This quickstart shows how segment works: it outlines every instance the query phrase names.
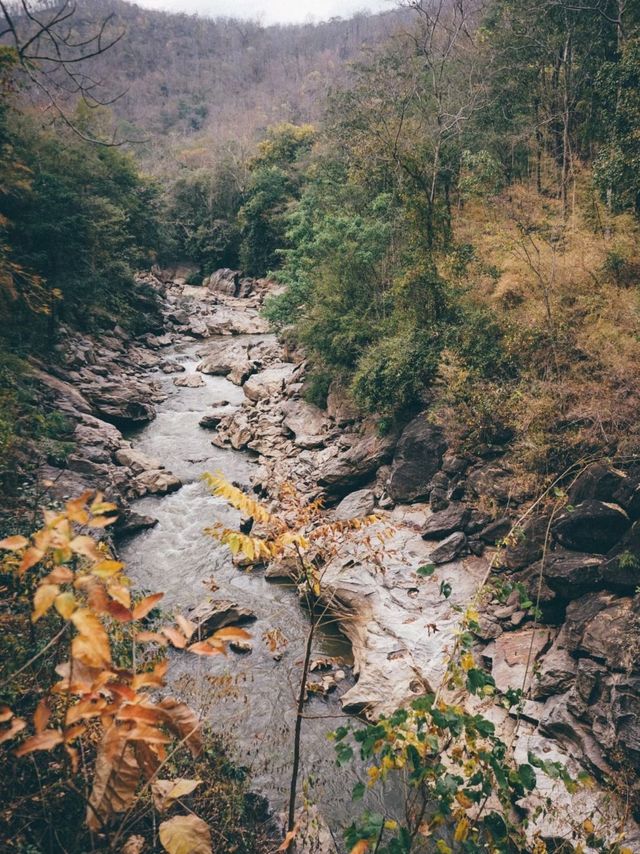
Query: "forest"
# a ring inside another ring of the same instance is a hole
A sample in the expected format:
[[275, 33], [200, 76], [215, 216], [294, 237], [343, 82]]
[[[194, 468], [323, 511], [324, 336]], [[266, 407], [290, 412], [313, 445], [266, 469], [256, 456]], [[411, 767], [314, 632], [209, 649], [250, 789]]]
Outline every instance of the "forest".
[[103, 852], [362, 854], [490, 852], [640, 852], [640, 5], [629, 0], [404, 0], [382, 13], [296, 26], [152, 11], [121, 0], [0, 1], [0, 576], [0, 766], [7, 781], [0, 802], [0, 841], [21, 854]]

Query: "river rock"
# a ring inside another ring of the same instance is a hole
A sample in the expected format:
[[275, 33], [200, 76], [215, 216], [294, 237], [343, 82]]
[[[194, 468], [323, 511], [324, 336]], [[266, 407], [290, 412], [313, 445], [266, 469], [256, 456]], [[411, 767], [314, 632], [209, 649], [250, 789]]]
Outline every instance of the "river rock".
[[431, 562], [437, 565], [448, 563], [456, 559], [466, 547], [467, 543], [466, 535], [462, 532], [457, 532], [452, 534], [442, 541], [436, 548], [432, 550], [430, 556]]
[[211, 345], [206, 349], [206, 353], [200, 352], [203, 357], [202, 362], [197, 366], [197, 370], [206, 374], [224, 376], [233, 370], [236, 365], [241, 364], [246, 364], [247, 360], [247, 346], [233, 341], [220, 341]]
[[135, 477], [131, 483], [134, 492], [141, 496], [147, 494], [154, 494], [165, 495], [176, 491], [181, 488], [182, 482], [173, 474], [164, 470], [150, 470], [143, 472]]
[[232, 270], [228, 268], [224, 268], [218, 270], [204, 280], [203, 284], [212, 291], [223, 293], [234, 297], [239, 296], [241, 275], [240, 271]]
[[185, 372], [186, 369], [185, 366], [177, 362], [169, 361], [161, 363], [160, 368], [163, 373], [167, 374], [180, 373]]
[[375, 502], [375, 497], [374, 492], [370, 489], [363, 489], [352, 493], [345, 497], [337, 506], [334, 511], [334, 517], [339, 520], [347, 520], [367, 516], [373, 513]]
[[446, 509], [432, 514], [427, 520], [422, 533], [423, 539], [432, 539], [436, 540], [441, 539], [455, 532], [463, 531], [470, 518], [471, 512], [469, 508], [464, 505], [458, 504], [452, 504]]
[[236, 385], [241, 386], [248, 380], [250, 376], [258, 370], [258, 366], [256, 362], [250, 361], [243, 361], [236, 364], [230, 372], [225, 376], [229, 381]]
[[243, 390], [247, 398], [253, 401], [265, 400], [277, 394], [282, 393], [288, 380], [292, 377], [296, 366], [288, 363], [272, 366], [272, 367], [253, 375], [243, 386]]
[[215, 409], [209, 414], [204, 415], [199, 422], [200, 426], [206, 429], [215, 429], [221, 422], [224, 418], [234, 411], [234, 407], [227, 405], [221, 406]]
[[208, 636], [219, 629], [235, 624], [242, 624], [256, 620], [256, 616], [250, 609], [242, 607], [232, 601], [224, 600], [213, 600], [208, 602], [204, 602], [188, 613], [187, 618], [197, 626], [196, 631], [203, 637]]
[[[88, 389], [86, 394], [96, 410], [104, 419], [111, 421], [118, 426], [134, 426], [146, 423], [155, 418], [155, 409], [150, 403], [146, 402], [152, 395], [152, 388], [139, 384], [130, 387], [123, 382], [118, 384], [110, 383]], [[146, 400], [140, 399], [144, 396]]]
[[303, 448], [313, 448], [322, 446], [324, 442], [323, 436], [326, 432], [327, 424], [324, 414], [318, 407], [303, 400], [302, 399], [284, 401], [280, 408], [284, 415], [283, 424], [294, 436], [295, 444]]
[[114, 455], [118, 463], [131, 469], [134, 474], [140, 474], [146, 471], [163, 469], [164, 467], [159, 460], [148, 456], [138, 450], [131, 448], [121, 448]]
[[553, 525], [552, 529], [555, 539], [566, 548], [579, 551], [603, 554], [609, 551], [623, 535], [630, 526], [630, 519], [624, 510], [618, 505], [589, 498], [571, 510], [565, 510]]
[[178, 387], [195, 388], [203, 387], [205, 384], [203, 377], [198, 374], [195, 373], [189, 374], [174, 379], [174, 385]]
[[158, 524], [158, 519], [148, 515], [144, 515], [131, 510], [126, 510], [118, 519], [115, 528], [117, 534], [121, 536], [129, 536], [154, 527]]
[[441, 428], [430, 423], [425, 413], [414, 418], [402, 433], [398, 442], [393, 459], [388, 487], [389, 494], [394, 501], [409, 502], [428, 496], [431, 490], [431, 482], [433, 477], [440, 468], [447, 445]]

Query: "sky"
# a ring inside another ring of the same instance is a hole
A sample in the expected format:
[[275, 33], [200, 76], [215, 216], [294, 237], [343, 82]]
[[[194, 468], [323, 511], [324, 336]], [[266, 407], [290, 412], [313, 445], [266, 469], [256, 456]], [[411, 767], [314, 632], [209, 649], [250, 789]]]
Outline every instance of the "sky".
[[168, 11], [194, 13], [215, 17], [219, 16], [256, 19], [266, 25], [276, 23], [301, 23], [312, 20], [319, 21], [338, 16], [346, 18], [361, 10], [375, 12], [391, 8], [395, 5], [393, 0], [135, 0], [136, 4], [148, 8], [160, 9]]

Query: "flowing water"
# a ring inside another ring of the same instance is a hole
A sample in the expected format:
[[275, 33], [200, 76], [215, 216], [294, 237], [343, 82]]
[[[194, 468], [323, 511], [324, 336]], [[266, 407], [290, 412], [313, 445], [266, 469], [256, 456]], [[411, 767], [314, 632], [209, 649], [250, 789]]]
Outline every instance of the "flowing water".
[[[239, 515], [210, 494], [200, 478], [204, 471], [221, 471], [228, 480], [248, 484], [256, 461], [249, 453], [217, 448], [211, 444], [212, 432], [199, 427], [201, 417], [211, 411], [211, 404], [224, 400], [238, 404], [244, 397], [242, 389], [223, 378], [204, 375], [205, 387], [193, 388], [175, 387], [172, 376], [157, 373], [168, 398], [158, 408], [157, 418], [130, 438], [135, 448], [161, 460], [165, 467], [183, 480], [183, 488], [167, 497], [145, 497], [134, 504], [137, 511], [157, 517], [159, 525], [129, 539], [120, 549], [137, 586], [150, 592], [164, 591], [163, 608], [169, 614], [183, 613], [210, 597], [231, 600], [254, 611], [258, 620], [246, 627], [252, 636], [252, 654], [204, 657], [178, 652], [171, 652], [170, 678], [172, 690], [192, 705], [224, 735], [237, 761], [250, 770], [253, 789], [267, 796], [275, 812], [285, 808], [288, 791], [295, 703], [309, 621], [292, 585], [267, 581], [261, 572], [241, 570], [232, 564], [228, 550], [203, 533], [204, 528], [217, 521], [236, 527]], [[337, 697], [353, 682], [347, 679], [329, 699], [314, 697], [306, 703], [300, 788], [305, 780], [309, 798], [318, 805], [337, 835], [353, 810], [349, 794], [356, 780], [354, 768], [338, 769], [327, 733], [344, 722]], [[347, 641], [336, 631], [328, 628], [317, 637], [315, 654], [349, 657]], [[181, 362], [189, 373], [194, 373], [202, 343], [187, 343], [164, 350], [163, 355]], [[275, 660], [263, 636], [276, 628], [288, 639], [281, 662]], [[254, 341], [266, 336], [251, 336]]]

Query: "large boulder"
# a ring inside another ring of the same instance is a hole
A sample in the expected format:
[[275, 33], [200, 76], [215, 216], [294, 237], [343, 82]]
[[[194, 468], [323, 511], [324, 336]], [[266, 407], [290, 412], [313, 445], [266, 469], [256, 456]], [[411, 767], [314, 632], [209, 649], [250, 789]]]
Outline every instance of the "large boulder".
[[205, 374], [214, 375], [225, 376], [233, 370], [236, 366], [247, 362], [247, 346], [235, 341], [225, 340], [216, 342], [198, 354], [203, 356], [203, 361], [197, 366], [197, 370]]
[[392, 464], [388, 487], [389, 496], [396, 502], [411, 502], [427, 496], [431, 490], [431, 482], [433, 477], [440, 468], [447, 445], [442, 429], [427, 420], [426, 415], [422, 414], [412, 420], [402, 432], [396, 448]]
[[601, 576], [606, 587], [616, 590], [633, 593], [640, 585], [640, 521], [636, 521], [625, 535], [606, 556], [601, 566]]
[[430, 556], [431, 562], [437, 565], [451, 562], [459, 556], [465, 548], [467, 544], [467, 539], [465, 534], [461, 532], [457, 532], [452, 534], [445, 539], [431, 552]]
[[131, 483], [132, 488], [135, 493], [140, 496], [148, 494], [154, 494], [163, 495], [174, 492], [181, 488], [182, 482], [173, 474], [164, 470], [151, 470], [143, 472], [135, 477]]
[[359, 415], [358, 409], [344, 388], [337, 381], [333, 381], [329, 388], [326, 407], [328, 416], [333, 419], [339, 427], [355, 422]]
[[512, 543], [505, 549], [502, 559], [503, 564], [509, 569], [514, 570], [521, 569], [538, 560], [542, 555], [549, 524], [549, 519], [545, 516], [538, 516], [530, 518], [517, 532]]
[[637, 667], [636, 644], [631, 640], [638, 624], [638, 604], [632, 597], [623, 597], [608, 591], [599, 591], [594, 593], [590, 593], [570, 603], [567, 608], [564, 632], [566, 647], [571, 654], [577, 657], [587, 656], [606, 665], [611, 670], [623, 672]]
[[593, 499], [587, 499], [570, 510], [564, 511], [553, 525], [552, 529], [555, 539], [566, 548], [579, 551], [604, 554], [614, 547], [630, 526], [630, 519], [624, 510], [618, 505]]
[[146, 471], [163, 469], [163, 467], [160, 461], [154, 458], [148, 456], [136, 449], [124, 447], [115, 452], [115, 458], [118, 463], [131, 469], [134, 474], [140, 474]]
[[327, 423], [323, 412], [317, 406], [299, 399], [285, 401], [281, 406], [281, 410], [284, 414], [283, 424], [294, 436], [295, 444], [303, 448], [308, 449], [323, 446], [327, 427]]
[[499, 691], [505, 692], [510, 688], [514, 689], [529, 688], [533, 677], [535, 662], [550, 645], [553, 638], [553, 630], [546, 628], [526, 628], [518, 631], [504, 633], [483, 650], [483, 656], [491, 662], [491, 672]]
[[290, 380], [295, 370], [296, 366], [290, 363], [281, 363], [283, 364], [273, 366], [250, 377], [243, 386], [243, 390], [247, 398], [255, 402], [267, 399], [275, 395], [283, 392], [288, 380]]
[[237, 271], [227, 268], [223, 268], [214, 273], [203, 282], [209, 290], [220, 293], [223, 293], [232, 296], [238, 296], [240, 291], [241, 273]]
[[[549, 587], [564, 599], [578, 598], [588, 591], [596, 589], [602, 584], [602, 557], [598, 555], [570, 552], [562, 550], [547, 555], [542, 570], [544, 578]], [[538, 567], [534, 565], [531, 570], [533, 575]]]
[[375, 474], [378, 468], [390, 460], [396, 438], [390, 435], [384, 436], [365, 432], [348, 450], [338, 456], [333, 455], [324, 462], [318, 472], [318, 481], [332, 496], [341, 496], [369, 481]]
[[367, 516], [373, 513], [375, 502], [375, 495], [371, 489], [362, 489], [347, 495], [337, 506], [334, 511], [334, 517], [339, 520], [347, 520]]
[[100, 416], [120, 427], [136, 426], [154, 420], [156, 412], [154, 406], [142, 398], [143, 394], [150, 395], [152, 390], [135, 385], [130, 387], [123, 383], [106, 383], [106, 384], [90, 388], [87, 392], [87, 396]]
[[196, 373], [182, 375], [174, 379], [174, 385], [178, 387], [192, 388], [197, 388], [205, 386], [205, 382], [202, 376]]

